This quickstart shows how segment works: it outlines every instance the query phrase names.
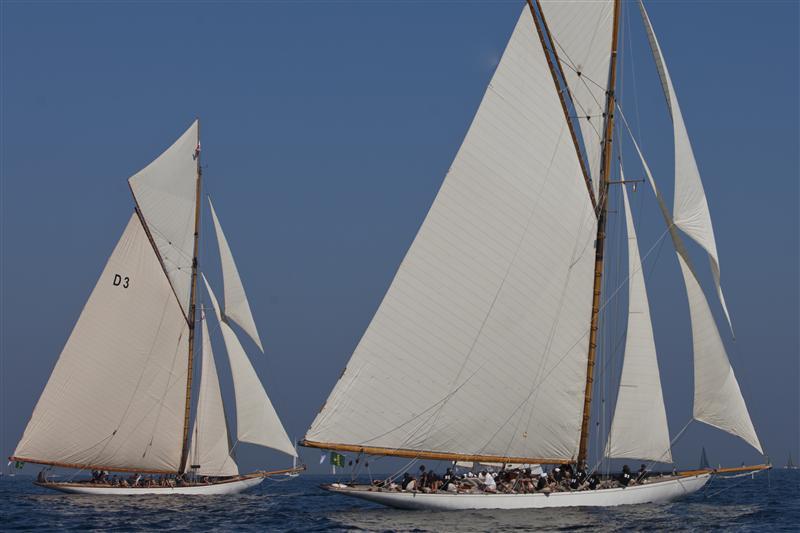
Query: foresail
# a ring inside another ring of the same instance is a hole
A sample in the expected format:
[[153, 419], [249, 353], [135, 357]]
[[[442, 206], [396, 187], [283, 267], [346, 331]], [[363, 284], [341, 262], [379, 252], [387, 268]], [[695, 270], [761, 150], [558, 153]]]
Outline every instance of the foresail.
[[249, 335], [263, 353], [263, 348], [252, 314], [246, 294], [229, 246], [211, 201], [209, 197], [209, 203], [217, 239], [222, 267], [223, 279], [224, 315], [237, 324]]
[[654, 191], [678, 256], [689, 303], [694, 355], [694, 397], [693, 418], [740, 437], [760, 452], [762, 450], [737, 381], [706, 298], [697, 278], [680, 234], [677, 232], [650, 170], [636, 141], [632, 139], [649, 181]]
[[209, 476], [234, 476], [239, 474], [238, 467], [230, 453], [230, 441], [223, 400], [206, 320], [205, 313], [201, 313], [202, 329], [202, 364], [196, 412], [189, 457], [189, 465], [193, 471], [200, 475]]
[[574, 146], [529, 9], [525, 6], [468, 132], [432, 206], [382, 302], [325, 405], [306, 434], [306, 442], [356, 445], [414, 454], [424, 451], [492, 457], [547, 458], [558, 461], [577, 457], [583, 404], [592, 296], [596, 219]]
[[208, 294], [217, 317], [229, 357], [235, 392], [237, 420], [237, 440], [271, 448], [296, 457], [296, 452], [271, 402], [235, 333], [226, 322], [221, 314], [218, 302], [207, 280], [203, 277]]
[[198, 175], [196, 159], [199, 148], [199, 124], [196, 120], [175, 143], [150, 164], [129, 179], [130, 187], [163, 263], [165, 270], [184, 313], [188, 318], [193, 257]]
[[580, 129], [594, 192], [597, 198], [600, 177], [605, 104], [609, 73], [613, 27], [614, 0], [540, 0], [541, 8], [552, 36], [576, 112]]
[[20, 460], [90, 468], [95, 467], [124, 470], [177, 472], [181, 458], [187, 373], [188, 325], [138, 216], [134, 213], [115, 248], [85, 306], [58, 360], [14, 455]]
[[608, 441], [607, 456], [611, 458], [634, 458], [668, 463], [672, 462], [669, 433], [648, 300], [634, 223], [626, 188], [622, 187], [628, 239], [629, 304], [627, 334], [618, 396]]
[[719, 261], [713, 228], [705, 192], [673, 84], [666, 65], [665, 60], [642, 0], [639, 0], [640, 10], [672, 119], [673, 124], [675, 159], [675, 187], [673, 213], [674, 224], [701, 246], [708, 253], [717, 293], [730, 328], [734, 331], [721, 287]]

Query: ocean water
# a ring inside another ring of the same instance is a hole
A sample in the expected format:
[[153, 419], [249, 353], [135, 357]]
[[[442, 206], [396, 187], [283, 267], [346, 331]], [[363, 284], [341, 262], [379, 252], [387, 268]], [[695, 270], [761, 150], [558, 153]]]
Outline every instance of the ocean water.
[[73, 531], [147, 531], [167, 529], [175, 531], [437, 531], [559, 531], [577, 529], [596, 531], [647, 530], [693, 531], [714, 529], [728, 531], [800, 531], [800, 471], [775, 470], [768, 474], [732, 479], [714, 479], [706, 490], [681, 501], [665, 505], [645, 505], [598, 509], [584, 508], [553, 510], [428, 512], [395, 510], [329, 493], [318, 488], [320, 483], [334, 481], [330, 476], [303, 476], [283, 482], [267, 481], [254, 490], [238, 495], [214, 497], [169, 496], [159, 497], [97, 497], [66, 495], [38, 488], [26, 477], [0, 477], [0, 528], [4, 531], [22, 530]]

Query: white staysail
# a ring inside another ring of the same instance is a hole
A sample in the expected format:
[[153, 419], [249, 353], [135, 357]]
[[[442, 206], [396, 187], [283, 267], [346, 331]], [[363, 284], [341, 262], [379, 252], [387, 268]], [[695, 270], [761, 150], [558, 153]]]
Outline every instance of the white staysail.
[[577, 156], [530, 11], [525, 6], [469, 130], [431, 208], [381, 304], [329, 398], [306, 435], [306, 441], [397, 449], [512, 458], [566, 460], [577, 456], [581, 429], [592, 296], [596, 220]]
[[540, 0], [541, 8], [553, 39], [576, 112], [580, 118], [579, 125], [595, 196], [597, 197], [600, 178], [605, 105], [610, 63], [614, 5], [613, 0]]
[[134, 213], [110, 257], [59, 358], [14, 454], [17, 459], [86, 468], [178, 472], [181, 457], [187, 375], [188, 325], [138, 216]]
[[236, 323], [249, 335], [263, 353], [263, 348], [252, 314], [246, 294], [229, 246], [213, 206], [209, 197], [209, 204], [216, 234], [222, 267], [224, 304], [225, 316]]
[[207, 280], [203, 277], [208, 295], [217, 316], [229, 358], [234, 385], [237, 419], [237, 440], [276, 449], [294, 457], [297, 455], [295, 450], [271, 402], [235, 333], [226, 322], [220, 311], [219, 305]]
[[693, 418], [740, 437], [760, 452], [763, 452], [754, 428], [739, 386], [706, 298], [697, 278], [682, 239], [677, 231], [639, 146], [631, 135], [633, 142], [649, 181], [654, 191], [677, 253], [687, 292], [692, 330], [694, 361], [694, 395]]
[[623, 196], [628, 236], [629, 301], [627, 335], [618, 396], [610, 432], [606, 455], [611, 458], [632, 458], [671, 463], [670, 439], [658, 365], [648, 299], [636, 233], [627, 192], [623, 186]]
[[130, 187], [163, 263], [165, 270], [184, 312], [188, 317], [191, 288], [192, 265], [194, 254], [194, 240], [198, 176], [196, 159], [199, 147], [199, 124], [196, 120], [172, 146], [146, 167], [129, 179]]
[[734, 331], [721, 287], [719, 261], [715, 238], [706, 196], [692, 148], [674, 88], [660, 47], [649, 18], [643, 4], [640, 0], [639, 5], [651, 48], [671, 115], [673, 124], [675, 159], [675, 191], [673, 213], [674, 224], [701, 246], [708, 253], [717, 293], [730, 328]]
[[201, 312], [202, 328], [202, 365], [194, 427], [189, 455], [189, 466], [197, 465], [196, 473], [205, 476], [235, 476], [239, 474], [239, 470], [230, 452], [229, 434], [218, 376], [204, 312]]

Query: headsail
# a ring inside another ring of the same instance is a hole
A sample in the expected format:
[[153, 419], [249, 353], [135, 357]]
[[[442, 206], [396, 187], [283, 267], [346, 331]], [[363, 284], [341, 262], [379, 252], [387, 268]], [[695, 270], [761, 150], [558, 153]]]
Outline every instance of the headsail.
[[692, 331], [694, 362], [694, 397], [693, 418], [740, 437], [760, 452], [761, 447], [717, 327], [705, 296], [694, 271], [688, 253], [654, 180], [652, 174], [636, 141], [631, 137], [646, 174], [655, 194], [677, 253], [687, 293]]
[[177, 472], [181, 458], [184, 404], [187, 375], [188, 324], [138, 215], [134, 214], [110, 257], [59, 358], [14, 455], [19, 460], [85, 468], [138, 471]]
[[201, 312], [202, 330], [202, 364], [196, 412], [189, 457], [189, 465], [198, 465], [197, 474], [208, 476], [234, 476], [239, 474], [238, 468], [230, 452], [229, 434], [218, 376], [204, 312]]
[[541, 9], [552, 35], [576, 112], [580, 129], [594, 192], [597, 198], [601, 169], [602, 144], [606, 95], [608, 83], [614, 9], [613, 0], [540, 0]]
[[381, 304], [329, 398], [306, 435], [306, 445], [325, 447], [340, 445], [373, 446], [388, 454], [435, 457], [485, 461], [520, 458], [512, 462], [554, 462], [576, 458], [580, 433], [591, 308], [596, 219], [577, 156], [531, 13], [525, 6], [471, 126], [431, 208]]
[[207, 292], [218, 320], [228, 354], [233, 378], [236, 403], [237, 423], [237, 440], [276, 449], [294, 457], [296, 452], [271, 402], [235, 333], [226, 322], [215, 296], [207, 280], [203, 277]]
[[155, 160], [129, 179], [129, 184], [162, 261], [167, 274], [184, 313], [188, 318], [191, 287], [192, 264], [194, 255], [194, 239], [197, 196], [197, 158], [199, 147], [199, 124], [196, 120], [178, 140]]
[[674, 224], [701, 246], [708, 254], [717, 293], [730, 328], [733, 332], [732, 324], [721, 287], [719, 259], [708, 204], [692, 148], [674, 88], [660, 47], [649, 18], [641, 0], [639, 4], [642, 17], [670, 112], [672, 117], [674, 138], [675, 162], [675, 194], [673, 212]]
[[648, 300], [634, 223], [626, 188], [622, 187], [628, 236], [629, 305], [627, 334], [618, 396], [608, 441], [607, 456], [611, 458], [633, 458], [672, 463], [668, 426], [662, 391]]
[[251, 311], [246, 294], [229, 246], [210, 198], [209, 203], [219, 248], [223, 277], [223, 289], [225, 316], [240, 326], [253, 340], [263, 353], [263, 348]]

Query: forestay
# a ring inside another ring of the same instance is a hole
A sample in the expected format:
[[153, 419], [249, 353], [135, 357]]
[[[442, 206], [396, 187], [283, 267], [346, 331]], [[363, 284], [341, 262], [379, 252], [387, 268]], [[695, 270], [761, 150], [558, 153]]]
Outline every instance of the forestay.
[[596, 221], [577, 156], [530, 11], [525, 6], [471, 126], [431, 208], [381, 304], [329, 398], [306, 435], [306, 441], [445, 453], [566, 460], [577, 456], [585, 380], [592, 293]]
[[176, 142], [149, 165], [129, 179], [129, 185], [149, 230], [184, 313], [188, 317], [191, 286], [192, 265], [194, 254], [194, 239], [198, 173], [196, 159], [199, 147], [199, 124], [196, 120]]
[[541, 9], [550, 30], [575, 109], [585, 151], [594, 193], [596, 198], [600, 181], [600, 169], [605, 105], [613, 31], [613, 0], [540, 0]]
[[238, 468], [230, 452], [230, 441], [223, 400], [206, 320], [205, 313], [201, 311], [202, 331], [202, 365], [194, 427], [189, 455], [190, 467], [197, 465], [196, 473], [205, 476], [234, 476], [239, 474]]
[[744, 400], [705, 295], [699, 283], [683, 241], [675, 227], [647, 163], [636, 141], [632, 138], [635, 147], [654, 192], [677, 253], [686, 288], [689, 305], [694, 357], [694, 393], [693, 418], [738, 436], [759, 451], [763, 453]]
[[623, 186], [623, 198], [628, 236], [628, 280], [629, 288], [628, 321], [623, 363], [618, 396], [608, 441], [607, 456], [611, 458], [633, 458], [672, 463], [669, 434], [648, 300], [634, 223], [626, 188]]
[[296, 452], [271, 402], [235, 333], [226, 322], [215, 296], [204, 275], [203, 278], [208, 294], [218, 320], [227, 352], [229, 357], [234, 386], [237, 420], [237, 440], [276, 449], [296, 458]]
[[236, 323], [249, 335], [263, 353], [263, 348], [252, 314], [246, 294], [228, 243], [220, 224], [212, 203], [209, 197], [209, 203], [219, 248], [223, 277], [223, 291], [225, 311], [225, 316]]
[[672, 119], [673, 125], [675, 160], [675, 193], [673, 211], [674, 224], [705, 249], [708, 254], [717, 293], [730, 328], [733, 330], [731, 321], [720, 284], [720, 271], [718, 255], [713, 228], [705, 192], [674, 88], [661, 50], [653, 28], [643, 4], [640, 0], [639, 5], [645, 27]]
[[134, 213], [110, 257], [59, 358], [14, 454], [17, 460], [122, 470], [177, 472], [181, 457], [187, 372], [188, 325], [138, 216]]

